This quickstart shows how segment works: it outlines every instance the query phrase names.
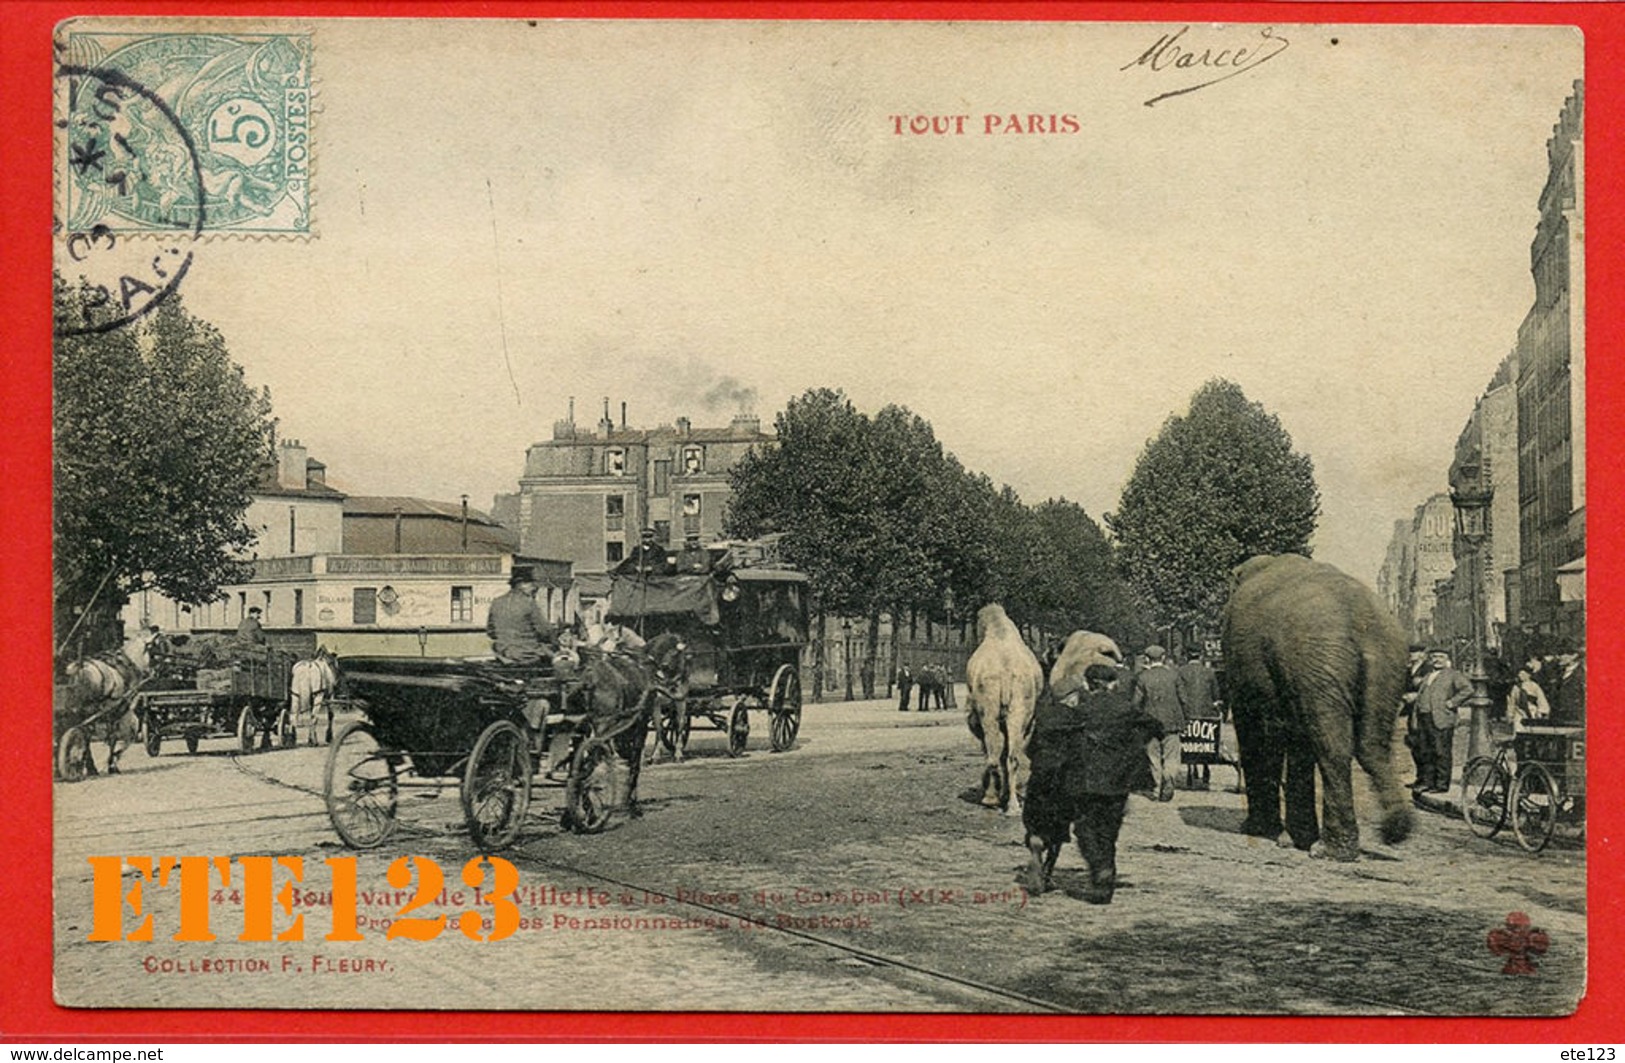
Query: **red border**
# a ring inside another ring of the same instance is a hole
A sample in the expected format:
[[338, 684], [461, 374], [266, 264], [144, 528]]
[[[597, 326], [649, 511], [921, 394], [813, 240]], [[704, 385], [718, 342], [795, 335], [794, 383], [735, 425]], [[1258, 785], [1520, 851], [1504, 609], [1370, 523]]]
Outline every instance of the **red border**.
[[[4, 414], [9, 423], [0, 452], [0, 586], [10, 591], [0, 643], [0, 754], [6, 798], [0, 809], [0, 911], [6, 914], [0, 940], [0, 1036], [10, 1040], [312, 1041], [579, 1040], [939, 1040], [1565, 1042], [1572, 1045], [1618, 1040], [1624, 982], [1614, 968], [1625, 931], [1620, 885], [1619, 800], [1597, 800], [1589, 806], [1590, 988], [1576, 1015], [1565, 1019], [1406, 1019], [908, 1016], [840, 1015], [562, 1014], [470, 1012], [99, 1011], [59, 1009], [51, 997], [51, 790], [48, 770], [50, 625], [49, 452], [50, 404], [50, 32], [56, 21], [82, 14], [207, 14], [300, 16], [729, 18], [1496, 23], [1578, 25], [1586, 34], [1589, 283], [1591, 540], [1590, 612], [1592, 695], [1605, 725], [1621, 692], [1621, 650], [1611, 640], [1624, 607], [1610, 580], [1619, 569], [1618, 542], [1595, 531], [1618, 526], [1625, 514], [1617, 489], [1625, 442], [1608, 432], [1625, 399], [1625, 371], [1611, 359], [1625, 325], [1617, 279], [1625, 269], [1621, 152], [1625, 126], [1625, 7], [1611, 4], [1525, 3], [861, 3], [622, 2], [618, 3], [205, 2], [10, 3], [0, 10], [0, 231], [6, 266], [0, 292], [0, 321], [4, 321]], [[1621, 734], [1600, 727], [1589, 735], [1593, 790], [1618, 799], [1621, 784], [1607, 766], [1623, 763]]]

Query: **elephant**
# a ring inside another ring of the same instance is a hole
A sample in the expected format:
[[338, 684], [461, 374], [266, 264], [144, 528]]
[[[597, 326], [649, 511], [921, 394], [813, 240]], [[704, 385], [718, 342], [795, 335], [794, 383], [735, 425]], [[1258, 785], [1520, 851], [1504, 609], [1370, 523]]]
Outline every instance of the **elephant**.
[[[1221, 619], [1225, 691], [1235, 723], [1247, 793], [1246, 833], [1278, 838], [1284, 766], [1286, 827], [1293, 844], [1315, 855], [1353, 861], [1359, 854], [1358, 828], [1353, 807], [1351, 759], [1356, 760], [1371, 779], [1382, 810], [1381, 835], [1390, 845], [1405, 840], [1412, 826], [1412, 814], [1398, 783], [1390, 749], [1407, 670], [1407, 645], [1401, 630], [1368, 587], [1332, 566], [1293, 554], [1255, 556], [1232, 570], [1230, 595]], [[1315, 769], [1320, 773], [1322, 834], [1315, 821]]]
[[1035, 705], [1044, 684], [1043, 670], [1000, 604], [988, 604], [979, 611], [976, 625], [982, 640], [966, 663], [967, 705], [967, 726], [983, 746], [985, 764], [983, 774], [981, 804], [994, 808], [1003, 806], [1008, 815], [1019, 817], [1029, 769], [1024, 746]]

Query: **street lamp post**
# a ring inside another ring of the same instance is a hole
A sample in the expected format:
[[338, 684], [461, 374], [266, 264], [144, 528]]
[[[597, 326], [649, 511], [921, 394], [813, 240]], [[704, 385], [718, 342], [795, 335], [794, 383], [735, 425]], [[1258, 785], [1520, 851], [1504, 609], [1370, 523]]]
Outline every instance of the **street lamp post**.
[[[955, 694], [955, 684], [957, 649], [950, 647], [944, 683], [944, 704], [946, 709], [953, 710], [957, 708]], [[944, 593], [944, 602], [949, 633], [955, 632], [954, 619], [955, 598], [953, 590], [950, 586]], [[950, 643], [951, 647], [957, 644]]]
[[1484, 668], [1485, 636], [1480, 600], [1481, 592], [1482, 549], [1489, 535], [1487, 517], [1494, 490], [1481, 482], [1474, 467], [1451, 491], [1451, 500], [1455, 512], [1457, 536], [1466, 548], [1469, 618], [1467, 637], [1470, 660], [1468, 675], [1474, 689], [1468, 703], [1470, 709], [1467, 756], [1470, 761], [1488, 746], [1486, 730], [1491, 699], [1488, 694], [1488, 677]]

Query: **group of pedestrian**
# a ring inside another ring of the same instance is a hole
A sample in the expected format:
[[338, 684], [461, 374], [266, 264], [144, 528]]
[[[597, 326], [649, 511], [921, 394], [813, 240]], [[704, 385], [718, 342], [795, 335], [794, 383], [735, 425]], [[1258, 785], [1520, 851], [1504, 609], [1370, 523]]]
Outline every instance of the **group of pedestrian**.
[[[1445, 648], [1411, 644], [1407, 688], [1403, 698], [1407, 726], [1406, 741], [1415, 763], [1415, 779], [1410, 788], [1418, 794], [1445, 793], [1452, 779], [1454, 734], [1463, 710], [1474, 693], [1473, 681], [1454, 666], [1450, 653]], [[1515, 679], [1498, 685], [1505, 701], [1492, 681], [1492, 711], [1504, 708], [1504, 718], [1515, 731], [1542, 725], [1584, 726], [1584, 653], [1566, 652], [1549, 655], [1530, 655], [1517, 670]]]

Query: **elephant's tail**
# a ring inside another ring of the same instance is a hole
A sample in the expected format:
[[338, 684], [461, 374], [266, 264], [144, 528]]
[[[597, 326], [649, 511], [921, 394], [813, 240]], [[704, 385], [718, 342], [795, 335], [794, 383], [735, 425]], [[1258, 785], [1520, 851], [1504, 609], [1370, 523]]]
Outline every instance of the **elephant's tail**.
[[1409, 837], [1413, 824], [1413, 814], [1409, 807], [1401, 806], [1387, 810], [1381, 824], [1381, 834], [1385, 843], [1391, 845], [1401, 843]]

